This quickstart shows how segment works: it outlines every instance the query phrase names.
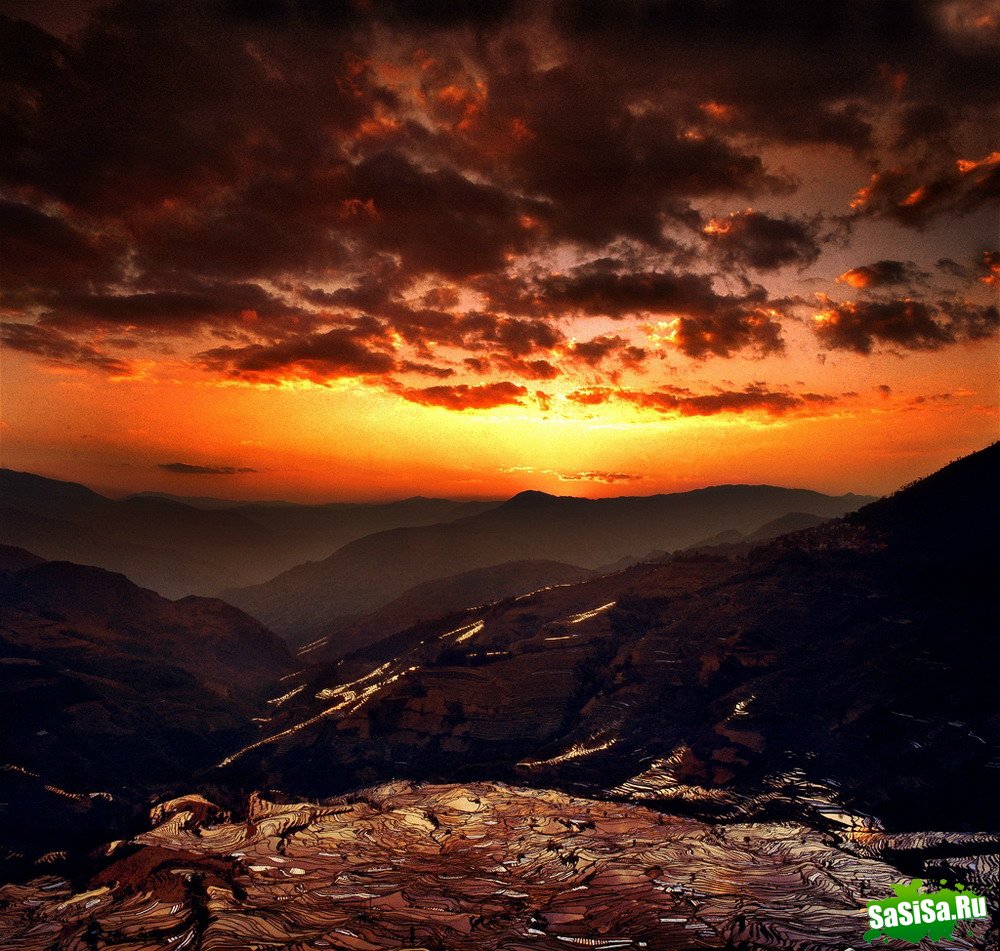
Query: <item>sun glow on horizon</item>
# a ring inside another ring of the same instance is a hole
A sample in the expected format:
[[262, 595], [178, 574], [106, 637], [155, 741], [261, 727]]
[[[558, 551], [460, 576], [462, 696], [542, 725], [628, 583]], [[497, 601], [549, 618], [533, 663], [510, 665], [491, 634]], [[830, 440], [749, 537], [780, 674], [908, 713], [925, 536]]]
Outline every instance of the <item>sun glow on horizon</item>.
[[266, 24], [235, 9], [182, 7], [157, 20], [155, 0], [137, 10], [118, 3], [71, 17], [25, 12], [23, 67], [12, 80], [11, 164], [0, 207], [3, 272], [0, 431], [4, 464], [112, 489], [315, 500], [437, 495], [499, 497], [528, 487], [598, 495], [734, 482], [777, 482], [833, 491], [885, 492], [997, 437], [1000, 250], [995, 246], [1000, 100], [989, 82], [992, 51], [972, 21], [918, 19], [890, 57], [855, 38], [879, 33], [879, 4], [859, 5], [851, 24], [788, 22], [762, 57], [724, 18], [698, 25], [712, 40], [702, 48], [666, 30], [653, 41], [624, 17], [587, 35], [547, 8], [529, 17], [445, 18], [436, 26], [355, 3], [343, 30], [322, 29], [308, 16]]

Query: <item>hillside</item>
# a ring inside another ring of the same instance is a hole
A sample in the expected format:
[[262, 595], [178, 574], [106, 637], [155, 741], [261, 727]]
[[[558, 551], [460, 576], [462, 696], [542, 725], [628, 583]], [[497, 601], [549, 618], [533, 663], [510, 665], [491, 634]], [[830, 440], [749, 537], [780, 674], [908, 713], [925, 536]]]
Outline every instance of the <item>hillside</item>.
[[4, 863], [54, 848], [66, 849], [104, 835], [132, 817], [148, 796], [210, 764], [222, 751], [249, 734], [252, 717], [262, 714], [280, 677], [292, 670], [292, 660], [282, 642], [258, 622], [220, 600], [191, 597], [171, 602], [117, 574], [63, 562], [44, 562], [0, 572], [0, 765], [0, 858]]
[[386, 605], [352, 624], [316, 640], [306, 651], [301, 651], [300, 656], [312, 663], [338, 659], [347, 654], [396, 634], [420, 622], [429, 620], [470, 607], [528, 594], [542, 588], [579, 582], [593, 575], [592, 571], [563, 563], [546, 561], [520, 561], [477, 569], [414, 586]]
[[[255, 795], [247, 805], [247, 821], [234, 821], [205, 799], [186, 796], [157, 809], [154, 828], [113, 853], [106, 866], [88, 881], [89, 891], [52, 877], [0, 890], [0, 926], [16, 949], [44, 951], [45, 947], [131, 949], [164, 947], [164, 938], [203, 948], [332, 948], [368, 951], [401, 947], [413, 951], [559, 951], [572, 946], [602, 949], [767, 949], [771, 951], [844, 951], [864, 929], [863, 903], [909, 877], [898, 865], [901, 852], [928, 858], [945, 848], [996, 848], [998, 840], [944, 834], [907, 838], [865, 831], [838, 841], [802, 825], [787, 823], [712, 825], [636, 806], [597, 801], [553, 791], [484, 783], [416, 786], [397, 782], [326, 803], [276, 802]], [[984, 921], [974, 921], [946, 944], [955, 951], [982, 951], [993, 937]], [[974, 855], [966, 859], [967, 869], [987, 871], [989, 859]]]
[[[959, 881], [983, 894], [996, 887], [1000, 744], [994, 697], [1000, 664], [996, 563], [1000, 446], [993, 446], [852, 515], [807, 528], [804, 515], [781, 518], [720, 551], [691, 551], [575, 583], [561, 583], [414, 624], [339, 660], [293, 670], [277, 639], [225, 604], [193, 598], [173, 604], [96, 569], [40, 564], [2, 573], [3, 628], [15, 697], [5, 712], [31, 762], [1, 772], [3, 799], [15, 806], [2, 829], [8, 849], [80, 848], [133, 823], [129, 842], [112, 842], [69, 877], [47, 874], [0, 888], [0, 926], [17, 948], [157, 946], [164, 943], [442, 948], [687, 947], [840, 951], [864, 932], [863, 903], [908, 879]], [[489, 570], [409, 592], [384, 619], [395, 627], [434, 594], [488, 580]], [[121, 787], [80, 793], [52, 782], [65, 760], [96, 778], [125, 773]], [[972, 951], [996, 945], [996, 918], [976, 920], [948, 939], [948, 947]], [[278, 675], [282, 682], [254, 729], [245, 720]], [[137, 792], [164, 798], [140, 823]], [[766, 544], [743, 546], [783, 527], [797, 529]]]

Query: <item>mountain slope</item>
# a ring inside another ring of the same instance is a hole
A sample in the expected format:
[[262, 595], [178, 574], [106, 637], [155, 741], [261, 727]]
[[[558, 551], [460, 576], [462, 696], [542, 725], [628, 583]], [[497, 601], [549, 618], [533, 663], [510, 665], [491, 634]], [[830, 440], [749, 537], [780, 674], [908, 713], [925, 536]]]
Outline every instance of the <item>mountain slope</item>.
[[469, 571], [418, 585], [406, 591], [388, 604], [349, 626], [317, 640], [308, 650], [299, 654], [312, 663], [333, 660], [402, 631], [418, 623], [468, 608], [526, 594], [545, 587], [571, 584], [589, 578], [594, 572], [576, 566], [550, 561], [518, 561]]
[[226, 587], [261, 581], [307, 559], [324, 557], [351, 540], [394, 527], [427, 525], [488, 510], [495, 503], [467, 503], [418, 498], [378, 505], [219, 504], [218, 508], [153, 494], [143, 494], [120, 500], [109, 499], [79, 484], [57, 481], [26, 473], [0, 469], [0, 543], [26, 548], [46, 558], [90, 564], [126, 574], [130, 579], [172, 598], [192, 593], [213, 594]]
[[223, 774], [239, 785], [264, 778], [294, 794], [327, 795], [381, 778], [435, 779], [494, 778], [650, 801], [705, 816], [796, 815], [827, 826], [845, 812], [872, 814], [898, 828], [995, 828], [1000, 786], [1000, 725], [995, 712], [995, 684], [1000, 680], [999, 617], [996, 586], [999, 446], [995, 445], [894, 496], [838, 521], [786, 535], [738, 560], [697, 553], [427, 622], [332, 666], [308, 670], [289, 682], [303, 689], [279, 707], [257, 741], [228, 758]]
[[352, 542], [320, 562], [301, 565], [263, 584], [223, 592], [223, 597], [257, 617], [277, 632], [302, 641], [381, 607], [416, 584], [478, 568], [529, 559], [559, 561], [592, 569], [640, 551], [684, 548], [714, 533], [732, 528], [747, 533], [767, 521], [797, 510], [829, 518], [856, 509], [868, 499], [853, 495], [832, 497], [809, 491], [766, 486], [720, 486], [689, 492], [655, 496], [592, 500], [524, 492], [491, 511], [445, 524], [384, 532]]
[[251, 717], [262, 713], [279, 677], [291, 670], [292, 661], [282, 641], [253, 619], [219, 600], [190, 597], [174, 602], [132, 584], [125, 576], [63, 562], [47, 562], [0, 572], [0, 765], [0, 852], [3, 858], [78, 845], [96, 834], [102, 837], [133, 814], [148, 794], [163, 789], [214, 761], [227, 748], [249, 734]]
[[18, 570], [43, 563], [45, 559], [39, 557], [21, 548], [5, 545], [0, 545], [0, 571]]

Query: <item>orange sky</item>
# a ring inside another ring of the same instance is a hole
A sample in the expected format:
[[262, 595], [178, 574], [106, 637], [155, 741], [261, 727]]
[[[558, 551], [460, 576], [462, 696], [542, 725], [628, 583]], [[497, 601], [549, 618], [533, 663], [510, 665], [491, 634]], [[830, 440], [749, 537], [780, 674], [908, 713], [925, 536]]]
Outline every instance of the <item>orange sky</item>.
[[573, 23], [549, 17], [383, 21], [365, 7], [339, 32], [307, 20], [274, 26], [213, 13], [79, 3], [67, 23], [9, 21], [21, 68], [5, 107], [16, 145], [2, 170], [0, 412], [2, 464], [123, 494], [144, 489], [245, 499], [368, 500], [416, 495], [500, 498], [530, 487], [564, 495], [654, 494], [725, 482], [767, 482], [837, 492], [884, 493], [998, 438], [998, 223], [1000, 102], [989, 30], [973, 15], [919, 13], [900, 37], [880, 34], [879, 4], [850, 7], [845, 23], [786, 23], [762, 13], [759, 58], [723, 20]]
[[[996, 435], [996, 348], [970, 345], [943, 361], [938, 354], [920, 354], [878, 362], [851, 354], [822, 364], [804, 357], [793, 372], [784, 358], [724, 367], [726, 375], [751, 382], [769, 363], [785, 371], [789, 390], [800, 376], [814, 389], [858, 393], [825, 405], [773, 415], [763, 412], [688, 417], [623, 405], [579, 406], [551, 385], [552, 405], [545, 411], [532, 399], [525, 405], [459, 411], [417, 405], [362, 380], [345, 380], [329, 386], [298, 382], [275, 386], [232, 383], [154, 363], [140, 377], [106, 378], [90, 371], [39, 366], [15, 354], [3, 355], [3, 465], [86, 483], [116, 493], [153, 489], [191, 495], [308, 500], [381, 499], [421, 494], [455, 497], [505, 497], [526, 488], [591, 497], [681, 490], [723, 482], [762, 482], [810, 487], [829, 492], [883, 493], [991, 441]], [[255, 469], [249, 473], [176, 475], [158, 468], [159, 463], [182, 460], [197, 465]], [[696, 378], [712, 381], [712, 366], [700, 366]]]

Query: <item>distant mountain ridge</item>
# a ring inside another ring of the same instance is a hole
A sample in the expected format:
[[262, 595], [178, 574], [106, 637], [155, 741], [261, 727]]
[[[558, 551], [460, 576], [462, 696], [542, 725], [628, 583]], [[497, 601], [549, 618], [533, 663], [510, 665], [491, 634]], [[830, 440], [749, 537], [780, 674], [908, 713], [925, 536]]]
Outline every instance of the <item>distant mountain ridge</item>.
[[457, 501], [419, 495], [385, 501], [363, 502], [327, 502], [305, 503], [278, 499], [272, 500], [240, 500], [209, 496], [188, 496], [156, 491], [140, 491], [123, 496], [127, 500], [158, 499], [175, 502], [197, 508], [210, 509], [233, 509], [284, 508], [332, 511], [352, 511], [383, 506], [404, 507], [418, 507], [425, 504], [439, 504], [444, 502], [456, 506], [468, 506], [470, 510], [485, 506], [499, 505], [499, 501], [474, 500], [468, 501]]
[[590, 500], [525, 491], [489, 511], [445, 524], [376, 533], [350, 543], [322, 561], [297, 566], [263, 584], [221, 592], [223, 597], [264, 621], [273, 630], [300, 643], [379, 608], [417, 584], [479, 568], [526, 560], [548, 560], [594, 569], [639, 552], [682, 549], [715, 533], [733, 529], [744, 533], [791, 512], [804, 512], [828, 519], [852, 511], [872, 499], [852, 494], [835, 497], [808, 490], [770, 486], [726, 485], [670, 494]]
[[353, 539], [390, 528], [432, 524], [488, 510], [494, 503], [415, 498], [387, 504], [278, 505], [267, 503], [205, 505], [205, 500], [194, 500], [195, 505], [161, 494], [141, 494], [122, 499], [110, 499], [82, 485], [0, 468], [0, 543], [25, 548], [43, 557], [93, 565], [123, 573], [137, 583], [174, 598], [193, 593], [208, 595], [227, 587], [261, 581], [303, 561], [324, 557]]

